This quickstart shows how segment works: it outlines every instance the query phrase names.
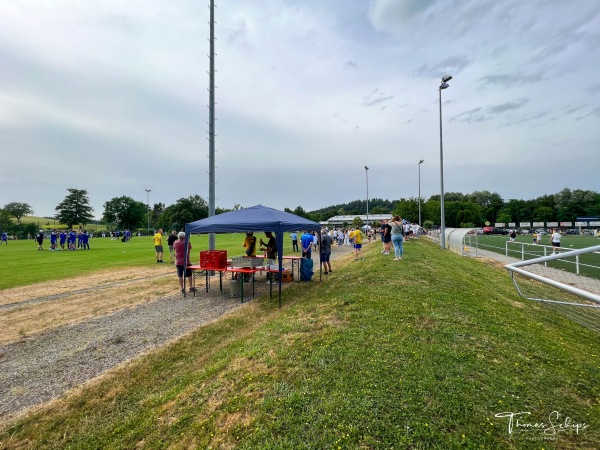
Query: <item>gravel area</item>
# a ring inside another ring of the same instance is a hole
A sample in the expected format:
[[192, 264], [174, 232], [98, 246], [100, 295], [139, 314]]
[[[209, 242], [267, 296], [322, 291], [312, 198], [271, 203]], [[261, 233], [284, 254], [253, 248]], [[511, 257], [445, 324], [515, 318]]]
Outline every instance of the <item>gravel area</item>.
[[[84, 322], [58, 327], [39, 334], [23, 338], [16, 342], [0, 346], [0, 423], [8, 422], [28, 409], [64, 395], [67, 391], [100, 375], [107, 370], [177, 338], [217, 318], [241, 305], [239, 298], [231, 298], [226, 294], [220, 294], [216, 288], [210, 295], [201, 294], [183, 298], [180, 294], [158, 298], [135, 307], [122, 310], [115, 313], [94, 318]], [[352, 248], [334, 246], [332, 250], [332, 261], [350, 252]], [[316, 276], [318, 276], [319, 261], [314, 256]]]

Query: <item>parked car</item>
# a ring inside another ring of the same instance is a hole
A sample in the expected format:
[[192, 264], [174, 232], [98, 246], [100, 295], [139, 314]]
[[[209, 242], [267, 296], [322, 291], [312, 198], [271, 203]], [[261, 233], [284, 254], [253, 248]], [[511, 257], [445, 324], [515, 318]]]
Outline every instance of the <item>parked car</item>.
[[482, 230], [482, 234], [489, 235], [507, 235], [508, 231], [504, 229], [493, 227], [483, 227]]

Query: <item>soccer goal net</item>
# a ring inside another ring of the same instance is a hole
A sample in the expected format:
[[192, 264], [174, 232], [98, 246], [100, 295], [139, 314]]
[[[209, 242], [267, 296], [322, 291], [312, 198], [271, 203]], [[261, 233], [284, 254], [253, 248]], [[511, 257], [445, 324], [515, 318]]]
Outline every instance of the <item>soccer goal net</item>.
[[556, 311], [574, 321], [597, 332], [600, 332], [600, 271], [590, 271], [584, 276], [565, 269], [573, 264], [591, 266], [595, 266], [584, 262], [600, 259], [600, 246], [564, 252], [505, 265], [517, 290], [522, 297], [538, 302], [542, 305]]

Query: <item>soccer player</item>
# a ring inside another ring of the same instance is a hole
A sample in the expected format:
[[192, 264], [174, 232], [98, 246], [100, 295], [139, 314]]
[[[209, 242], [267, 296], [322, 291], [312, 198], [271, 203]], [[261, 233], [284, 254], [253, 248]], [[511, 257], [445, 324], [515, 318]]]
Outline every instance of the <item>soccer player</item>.
[[162, 239], [163, 230], [162, 229], [158, 229], [157, 233], [155, 234], [153, 239], [155, 248], [156, 254], [157, 263], [164, 263], [163, 259], [162, 261], [163, 256], [163, 252]]

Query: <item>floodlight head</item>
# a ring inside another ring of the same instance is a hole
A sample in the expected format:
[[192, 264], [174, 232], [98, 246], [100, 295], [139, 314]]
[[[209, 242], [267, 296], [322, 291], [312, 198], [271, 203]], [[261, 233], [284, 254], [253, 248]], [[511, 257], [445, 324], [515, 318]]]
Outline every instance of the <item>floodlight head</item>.
[[369, 169], [366, 165], [364, 167], [366, 171]]
[[445, 83], [451, 80], [452, 80], [453, 77], [449, 75], [447, 75], [442, 77], [442, 82]]
[[449, 87], [449, 84], [445, 82], [442, 82], [439, 88], [440, 90], [445, 89]]
[[425, 161], [421, 159], [419, 162], [419, 164], [421, 164]]

